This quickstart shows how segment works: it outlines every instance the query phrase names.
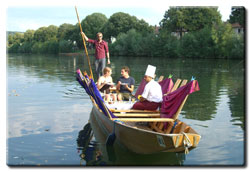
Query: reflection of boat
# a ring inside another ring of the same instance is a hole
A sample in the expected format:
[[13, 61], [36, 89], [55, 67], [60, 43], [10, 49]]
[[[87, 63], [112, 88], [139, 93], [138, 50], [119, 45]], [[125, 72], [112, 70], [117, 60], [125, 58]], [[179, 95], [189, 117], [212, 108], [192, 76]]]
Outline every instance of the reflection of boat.
[[[107, 141], [109, 142], [109, 138], [114, 138], [122, 145], [133, 152], [141, 154], [149, 154], [163, 152], [187, 152], [198, 145], [200, 139], [200, 135], [195, 132], [191, 127], [184, 123], [176, 119], [174, 126], [168, 125], [168, 128], [172, 128], [170, 133], [157, 132], [151, 129], [146, 122], [173, 122], [173, 119], [156, 118], [127, 118], [124, 121], [123, 118], [117, 118], [107, 107], [103, 101], [92, 79], [89, 80], [87, 76], [83, 76], [80, 70], [77, 71], [78, 76], [78, 80], [80, 84], [84, 87], [86, 91], [91, 97], [93, 104], [91, 115], [95, 118], [98, 124], [106, 134], [113, 137], [108, 137]], [[134, 122], [136, 121], [143, 121], [141, 122]]]
[[94, 141], [92, 141], [93, 135], [92, 129], [90, 123], [88, 123], [84, 126], [83, 130], [79, 131], [78, 137], [77, 140], [78, 150], [82, 152], [80, 153], [81, 161], [81, 165], [83, 159], [86, 163], [86, 165], [104, 165], [106, 164], [103, 160], [102, 154], [100, 150], [99, 150], [96, 142]]

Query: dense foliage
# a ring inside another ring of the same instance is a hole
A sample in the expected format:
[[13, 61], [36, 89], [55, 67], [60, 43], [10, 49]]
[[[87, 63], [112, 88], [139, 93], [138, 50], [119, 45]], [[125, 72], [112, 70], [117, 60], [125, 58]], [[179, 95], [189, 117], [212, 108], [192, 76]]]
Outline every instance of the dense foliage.
[[[109, 42], [110, 51], [111, 55], [134, 56], [148, 56], [152, 57], [157, 56], [173, 58], [183, 57], [184, 58], [244, 58], [244, 34], [236, 34], [233, 30], [231, 24], [222, 22], [220, 14], [216, 8], [193, 8], [173, 7], [165, 12], [164, 18], [160, 22], [160, 28], [151, 26], [143, 20], [140, 20], [126, 13], [119, 12], [112, 15], [109, 19], [104, 15], [100, 13], [94, 13], [86, 17], [81, 23], [85, 33], [90, 38], [95, 39], [96, 32], [104, 32], [104, 39]], [[73, 25], [64, 23], [58, 27], [53, 25], [46, 27], [42, 27], [36, 30], [28, 30], [24, 33], [16, 33], [8, 35], [8, 52], [13, 53], [66, 53], [78, 51], [83, 48], [82, 41], [78, 24]], [[230, 16], [230, 21], [242, 23], [242, 9], [236, 8], [232, 8], [232, 13]], [[110, 42], [111, 38], [116, 38], [115, 43]]]
[[229, 21], [231, 24], [239, 22], [238, 23], [242, 26], [243, 26], [244, 29], [245, 27], [245, 8], [243, 7], [232, 7], [231, 11], [231, 15], [230, 16]]

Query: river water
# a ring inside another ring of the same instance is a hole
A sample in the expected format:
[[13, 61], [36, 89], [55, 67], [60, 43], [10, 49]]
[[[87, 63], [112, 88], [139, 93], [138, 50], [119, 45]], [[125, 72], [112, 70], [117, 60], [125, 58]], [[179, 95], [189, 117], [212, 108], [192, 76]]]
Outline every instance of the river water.
[[87, 61], [81, 56], [68, 56], [8, 54], [7, 59], [7, 147], [7, 164], [12, 165], [92, 165], [176, 165], [208, 166], [244, 165], [246, 160], [245, 133], [245, 117], [246, 113], [245, 106], [245, 60], [204, 59], [178, 59], [135, 57], [111, 57], [112, 76], [115, 81], [120, 75], [120, 68], [125, 65], [130, 66], [131, 74], [135, 79], [137, 88], [143, 76], [148, 64], [157, 66], [156, 76], [173, 74], [174, 81], [178, 78], [189, 79], [193, 76], [199, 81], [200, 91], [190, 95], [179, 117], [180, 120], [188, 124], [201, 135], [201, 140], [197, 148], [191, 150], [189, 154], [177, 153], [162, 153], [151, 155], [139, 155], [128, 151], [116, 144], [111, 154], [104, 150], [105, 146], [99, 142], [88, 123], [92, 105], [88, 96], [76, 80], [76, 71], [79, 67], [82, 70], [88, 70]]

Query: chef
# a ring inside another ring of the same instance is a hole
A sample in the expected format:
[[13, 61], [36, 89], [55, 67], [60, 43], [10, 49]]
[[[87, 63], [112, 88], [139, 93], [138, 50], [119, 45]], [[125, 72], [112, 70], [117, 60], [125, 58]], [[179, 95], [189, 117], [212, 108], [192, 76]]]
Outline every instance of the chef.
[[157, 110], [160, 105], [161, 105], [162, 99], [163, 96], [161, 87], [154, 79], [155, 75], [156, 67], [151, 65], [148, 65], [146, 72], [144, 76], [144, 79], [147, 83], [141, 96], [139, 96], [139, 102], [135, 103], [132, 108], [132, 109], [145, 110]]

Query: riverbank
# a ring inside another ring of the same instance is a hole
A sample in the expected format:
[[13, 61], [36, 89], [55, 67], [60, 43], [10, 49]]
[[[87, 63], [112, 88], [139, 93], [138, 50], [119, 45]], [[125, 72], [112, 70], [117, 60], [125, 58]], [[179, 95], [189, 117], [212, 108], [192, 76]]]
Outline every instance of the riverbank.
[[[85, 55], [85, 51], [84, 50], [80, 50], [76, 52], [62, 53], [58, 53], [59, 55], [70, 56], [84, 56]], [[88, 55], [94, 55], [95, 54], [95, 50], [93, 49], [89, 49], [88, 51]]]
[[84, 52], [81, 53], [77, 52], [78, 53], [59, 53], [59, 55], [68, 56], [84, 56]]

